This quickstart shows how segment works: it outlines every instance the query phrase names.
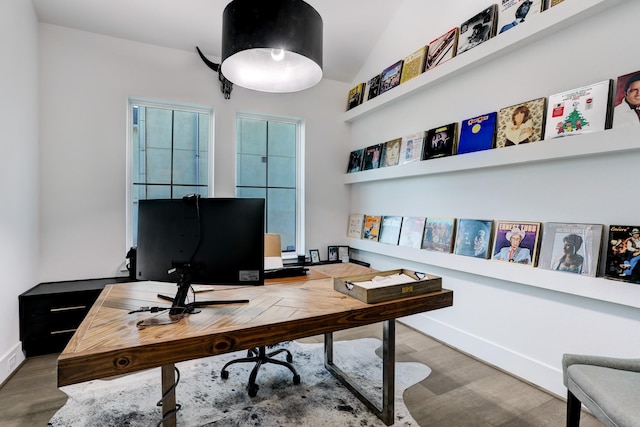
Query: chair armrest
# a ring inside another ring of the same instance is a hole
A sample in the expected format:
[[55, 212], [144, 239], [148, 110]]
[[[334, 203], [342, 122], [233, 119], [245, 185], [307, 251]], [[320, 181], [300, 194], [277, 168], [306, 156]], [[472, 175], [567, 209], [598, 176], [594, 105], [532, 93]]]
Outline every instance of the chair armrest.
[[617, 358], [602, 356], [583, 355], [573, 354], [564, 354], [562, 362], [563, 372], [563, 381], [566, 387], [567, 386], [568, 367], [575, 364], [597, 366], [635, 372], [640, 372], [640, 359], [635, 359]]

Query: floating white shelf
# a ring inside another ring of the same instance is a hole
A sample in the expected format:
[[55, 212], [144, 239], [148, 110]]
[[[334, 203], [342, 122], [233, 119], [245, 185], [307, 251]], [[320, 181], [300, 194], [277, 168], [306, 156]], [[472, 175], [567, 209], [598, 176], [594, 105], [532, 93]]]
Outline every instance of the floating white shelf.
[[471, 69], [522, 47], [527, 44], [547, 36], [609, 8], [630, 0], [575, 0], [562, 3], [539, 14], [522, 25], [517, 26], [458, 56], [368, 101], [344, 113], [343, 118], [344, 122], [352, 122], [366, 115], [389, 105], [411, 95], [443, 82]]
[[453, 254], [435, 252], [400, 246], [389, 245], [367, 240], [350, 238], [347, 242], [351, 248], [428, 265], [516, 283], [614, 303], [632, 307], [640, 308], [640, 285], [602, 278], [588, 277], [569, 273], [533, 268], [496, 261]]
[[609, 154], [614, 153], [640, 150], [640, 141], [635, 128], [627, 127], [547, 140], [516, 146], [500, 148], [465, 154], [410, 163], [401, 165], [344, 174], [344, 180], [346, 184], [410, 177], [496, 167], [519, 164], [541, 162], [552, 160]]

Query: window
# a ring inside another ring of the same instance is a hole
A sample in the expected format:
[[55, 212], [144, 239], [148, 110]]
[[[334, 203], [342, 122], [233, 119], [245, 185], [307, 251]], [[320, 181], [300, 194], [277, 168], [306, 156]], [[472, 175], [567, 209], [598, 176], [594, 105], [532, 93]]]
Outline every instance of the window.
[[278, 118], [270, 118], [242, 115], [238, 115], [236, 125], [236, 196], [266, 198], [266, 232], [281, 234], [283, 257], [293, 258], [298, 254], [304, 254], [303, 200], [303, 175], [302, 171], [303, 147], [302, 139], [303, 125], [301, 121]]
[[129, 246], [135, 246], [137, 242], [137, 211], [138, 201], [143, 199], [180, 198], [187, 194], [198, 194], [207, 198], [212, 190], [212, 172], [210, 167], [213, 163], [211, 146], [212, 112], [210, 108], [152, 102], [141, 100], [129, 99], [128, 169], [128, 192], [127, 241]]

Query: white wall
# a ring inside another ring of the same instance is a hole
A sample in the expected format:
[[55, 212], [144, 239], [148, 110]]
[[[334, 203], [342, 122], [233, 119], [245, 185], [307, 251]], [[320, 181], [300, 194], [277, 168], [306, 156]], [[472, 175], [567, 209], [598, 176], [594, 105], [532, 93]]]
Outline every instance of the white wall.
[[[38, 273], [38, 115], [38, 56], [37, 21], [31, 2], [22, 0], [0, 0], [0, 55], [3, 59], [0, 71], [0, 150], [2, 161], [0, 172], [0, 269], [2, 276], [0, 287], [0, 366], [0, 384], [8, 377], [12, 369], [24, 359], [19, 342], [18, 296], [35, 284]], [[15, 366], [10, 366], [9, 360], [13, 355]]]
[[[454, 290], [454, 306], [448, 309], [411, 317], [408, 323], [434, 336], [560, 395], [565, 394], [561, 376], [561, 355], [566, 352], [606, 354], [624, 357], [637, 357], [640, 338], [640, 314], [638, 309], [526, 285], [452, 270], [362, 251], [357, 255], [379, 269], [406, 267], [441, 275], [445, 287]], [[640, 199], [634, 196], [637, 186], [633, 177], [640, 163], [640, 151], [629, 153], [525, 164], [356, 184], [351, 185], [351, 211], [360, 213], [492, 219], [500, 220], [640, 224]], [[530, 43], [522, 48], [479, 66], [354, 121], [351, 126], [351, 149], [360, 148], [404, 135], [472, 117], [518, 103], [639, 70], [640, 65], [632, 47], [637, 25], [634, 17], [640, 13], [640, 2], [626, 0], [595, 16]], [[363, 81], [465, 19], [458, 16], [443, 24], [445, 14], [438, 14], [438, 23], [432, 27], [416, 25], [418, 18], [428, 16], [431, 8], [419, 0], [406, 0], [355, 81]], [[415, 28], [415, 32], [403, 32], [403, 46], [392, 42], [393, 35], [402, 33], [402, 28]], [[561, 289], [564, 275], [560, 273], [554, 276], [555, 288]], [[602, 287], [611, 284], [610, 292], [616, 292], [617, 282], [601, 279]], [[602, 132], [602, 143], [607, 144], [607, 132]], [[527, 275], [527, 267], [513, 265]], [[571, 7], [572, 0], [556, 7]], [[633, 293], [640, 303], [640, 289]]]
[[205, 66], [196, 53], [158, 47], [45, 24], [40, 24], [41, 76], [41, 228], [41, 281], [118, 276], [126, 252], [125, 233], [125, 203], [126, 115], [127, 97], [135, 96], [213, 106], [215, 117], [215, 197], [233, 196], [235, 181], [235, 115], [239, 110], [304, 118], [306, 122], [306, 198], [307, 248], [322, 248], [344, 241], [344, 219], [348, 214], [349, 190], [341, 181], [348, 149], [349, 127], [340, 120], [349, 85], [324, 79], [316, 88], [293, 94], [265, 94], [234, 87], [230, 100], [224, 100], [219, 88], [217, 75]]

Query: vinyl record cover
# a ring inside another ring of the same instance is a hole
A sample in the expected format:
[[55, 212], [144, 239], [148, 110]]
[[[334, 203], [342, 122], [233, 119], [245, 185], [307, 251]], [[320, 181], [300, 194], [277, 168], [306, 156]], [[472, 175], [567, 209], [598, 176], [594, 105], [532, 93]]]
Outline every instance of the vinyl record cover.
[[363, 239], [378, 241], [379, 237], [381, 221], [381, 216], [365, 215], [364, 219], [363, 234]]
[[460, 134], [458, 143], [457, 154], [461, 154], [478, 151], [492, 149], [495, 142], [497, 118], [497, 111], [489, 113], [462, 121], [460, 127]]
[[399, 85], [403, 66], [403, 60], [401, 60], [388, 67], [381, 73], [380, 78], [380, 82], [379, 95]]
[[544, 4], [542, 0], [502, 0], [502, 2], [498, 4], [498, 20], [497, 33], [499, 34], [524, 23], [542, 12]]
[[350, 154], [348, 166], [347, 173], [359, 172], [362, 168], [364, 153], [364, 148], [363, 148], [352, 151]]
[[603, 231], [603, 224], [545, 223], [542, 238], [538, 268], [573, 273], [593, 277], [597, 275]]
[[401, 150], [402, 138], [397, 138], [392, 140], [391, 140], [384, 143], [382, 152], [381, 167], [395, 166], [399, 164]]
[[364, 215], [355, 213], [354, 214], [350, 214], [347, 235], [347, 237], [352, 238], [360, 239], [363, 237], [364, 223]]
[[422, 246], [422, 248], [428, 251], [434, 251], [447, 253], [451, 253], [453, 249], [455, 230], [455, 218], [431, 218], [427, 217], [425, 224], [425, 228]]
[[456, 235], [454, 250], [455, 254], [474, 257], [487, 259], [490, 252], [490, 245], [492, 229], [492, 220], [460, 219], [458, 221]]
[[640, 260], [640, 225], [611, 225], [609, 229], [606, 257], [606, 262], [604, 275], [608, 278], [627, 282], [640, 284], [640, 266], [637, 265]]
[[427, 133], [425, 140], [422, 158], [422, 160], [426, 160], [441, 157], [455, 155], [457, 144], [457, 123], [452, 123], [447, 125], [431, 129]]
[[535, 222], [496, 221], [492, 256], [493, 260], [518, 264], [534, 267], [537, 259], [537, 251], [539, 244], [539, 240], [541, 233], [541, 223]]
[[373, 77], [367, 82], [367, 91], [368, 89], [366, 100], [370, 100], [374, 98], [379, 94], [381, 75], [377, 75]]
[[405, 246], [420, 249], [421, 247], [425, 224], [425, 218], [421, 217], [403, 217], [399, 243], [400, 246]]
[[425, 68], [430, 69], [456, 56], [459, 31], [458, 26], [446, 32], [446, 33], [430, 42], [428, 46]]
[[383, 144], [375, 144], [364, 149], [364, 154], [362, 170], [377, 169], [380, 165], [380, 159], [382, 152], [382, 148]]
[[363, 102], [364, 91], [366, 86], [365, 83], [360, 83], [349, 91], [349, 95], [347, 103], [347, 111], [359, 105]]
[[497, 5], [493, 4], [460, 25], [459, 40], [458, 39], [457, 56], [487, 41], [495, 35], [495, 31], [497, 19]]
[[511, 146], [539, 141], [543, 139], [545, 116], [546, 98], [540, 98], [500, 109], [498, 115], [498, 124], [496, 140], [496, 148]]
[[394, 245], [398, 245], [402, 224], [402, 216], [383, 216], [381, 225], [380, 229], [379, 242], [382, 243]]
[[404, 64], [402, 70], [400, 84], [404, 83], [409, 80], [421, 74], [424, 70], [425, 62], [427, 51], [427, 46], [424, 46], [414, 52], [410, 55], [404, 58]]
[[629, 126], [640, 127], [640, 70], [628, 74], [622, 75], [617, 78], [615, 98], [613, 102], [614, 107], [613, 120], [613, 128], [616, 128]]
[[423, 145], [426, 133], [425, 131], [420, 132], [402, 137], [400, 160], [400, 164], [404, 164], [413, 162], [421, 160]]
[[611, 120], [611, 99], [613, 80], [606, 80], [600, 82], [555, 94], [549, 96], [546, 118], [545, 138], [548, 139], [599, 131], [610, 128]]

